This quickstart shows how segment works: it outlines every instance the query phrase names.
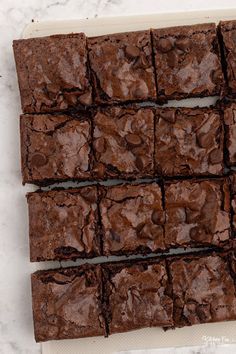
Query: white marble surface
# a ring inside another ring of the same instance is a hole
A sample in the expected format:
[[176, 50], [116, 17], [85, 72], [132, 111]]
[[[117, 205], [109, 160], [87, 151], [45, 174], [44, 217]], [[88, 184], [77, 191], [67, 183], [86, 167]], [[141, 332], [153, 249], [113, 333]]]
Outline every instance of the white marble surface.
[[40, 345], [34, 342], [31, 309], [30, 286], [30, 273], [40, 266], [29, 264], [28, 255], [27, 212], [24, 194], [34, 187], [21, 187], [18, 120], [20, 110], [20, 104], [11, 44], [13, 39], [21, 37], [23, 27], [32, 20], [46, 20], [65, 19], [122, 15], [172, 11], [181, 11], [191, 9], [218, 8], [225, 8], [236, 7], [235, 0], [207, 0], [190, 1], [158, 0], [89, 0], [0, 0], [0, 31], [1, 35], [0, 44], [0, 239], [0, 354], [29, 354], [40, 353]]

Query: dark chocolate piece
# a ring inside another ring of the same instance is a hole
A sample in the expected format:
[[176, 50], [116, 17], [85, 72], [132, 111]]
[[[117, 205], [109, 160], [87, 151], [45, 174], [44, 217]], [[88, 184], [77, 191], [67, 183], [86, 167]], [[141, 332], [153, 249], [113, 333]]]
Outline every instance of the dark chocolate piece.
[[156, 261], [154, 262], [147, 261], [141, 262], [136, 262], [136, 264], [119, 263], [115, 263], [107, 265], [103, 265], [104, 273], [105, 296], [107, 308], [106, 312], [109, 329], [109, 334], [128, 331], [140, 328], [147, 327], [161, 326], [166, 327], [173, 327], [173, 302], [170, 294], [169, 283], [165, 261]]
[[164, 231], [165, 215], [163, 210], [161, 188], [155, 183], [149, 184], [127, 185], [122, 185], [104, 188], [99, 206], [100, 210], [102, 228], [103, 250], [103, 255], [122, 255], [142, 253], [148, 253], [155, 252], [159, 250], [165, 250], [164, 235]]
[[99, 265], [84, 265], [79, 267], [55, 269], [56, 270], [40, 271], [32, 274], [32, 291], [35, 338], [37, 342], [52, 340], [88, 337], [92, 336], [105, 335], [105, 325], [102, 310], [102, 297], [101, 274], [101, 269]]
[[46, 192], [39, 191], [27, 194], [27, 198], [29, 210], [29, 227], [30, 249], [30, 261], [37, 261], [73, 259], [80, 257], [88, 258], [101, 255], [98, 223], [97, 186], [89, 186], [77, 189], [59, 190], [54, 190]]
[[99, 110], [94, 117], [93, 147], [94, 155], [94, 161], [93, 172], [95, 177], [99, 179], [114, 178], [130, 178], [135, 179], [141, 177], [148, 177], [153, 175], [154, 171], [153, 165], [154, 145], [154, 114], [152, 109], [148, 108], [130, 108], [114, 107]]
[[51, 182], [63, 181], [71, 179], [80, 180], [90, 179], [91, 175], [90, 173], [91, 145], [91, 124], [89, 120], [78, 114], [78, 120], [67, 115], [56, 115], [44, 114], [42, 115], [22, 115], [20, 120], [21, 140], [22, 166], [23, 183], [33, 183], [41, 185], [45, 185]]
[[166, 100], [171, 99], [179, 99], [191, 97], [198, 97], [211, 96], [220, 94], [223, 84], [223, 76], [220, 59], [218, 40], [216, 34], [216, 26], [212, 23], [207, 24], [203, 24], [187, 26], [182, 26], [152, 30], [155, 59], [157, 86], [157, 95], [158, 99]]
[[224, 167], [223, 156], [223, 124], [221, 120], [220, 112], [216, 109], [208, 108], [165, 108], [156, 110], [155, 141], [155, 168], [157, 173], [166, 176], [186, 176], [209, 175], [222, 175]]
[[165, 204], [166, 212], [165, 235], [165, 242], [167, 247], [191, 247], [212, 246], [223, 247], [229, 242], [230, 238], [230, 214], [229, 216], [230, 202], [229, 187], [227, 179], [209, 180], [187, 180], [171, 182], [165, 184]]
[[150, 31], [140, 31], [136, 32], [113, 34], [92, 38], [88, 38], [89, 57], [96, 96], [95, 101], [98, 103], [108, 103], [132, 101], [152, 100], [156, 100], [156, 90], [154, 73], [154, 69], [152, 63], [152, 52]]
[[45, 37], [19, 40], [13, 41], [14, 52], [19, 85], [21, 97], [22, 109], [24, 113], [61, 111], [72, 107], [89, 106], [92, 102], [92, 91], [88, 69], [86, 36], [82, 33], [77, 34], [59, 35]]

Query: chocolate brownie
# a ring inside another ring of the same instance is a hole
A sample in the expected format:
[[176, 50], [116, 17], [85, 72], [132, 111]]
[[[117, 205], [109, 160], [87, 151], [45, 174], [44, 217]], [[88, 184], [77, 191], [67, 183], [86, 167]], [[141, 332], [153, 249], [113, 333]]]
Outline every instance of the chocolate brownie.
[[72, 179], [79, 180], [84, 180], [90, 178], [91, 128], [91, 124], [89, 120], [78, 113], [78, 120], [67, 115], [56, 115], [44, 114], [42, 115], [22, 115], [20, 121], [21, 141], [22, 169], [23, 183], [47, 184], [53, 182]]
[[101, 269], [99, 265], [84, 265], [79, 267], [55, 269], [55, 270], [38, 271], [32, 275], [32, 290], [33, 310], [35, 337], [37, 342], [52, 340], [88, 337], [92, 336], [105, 335], [105, 326], [102, 311], [102, 297], [101, 274]]
[[89, 186], [76, 189], [60, 190], [53, 190], [46, 192], [39, 191], [27, 194], [27, 198], [29, 211], [29, 227], [30, 249], [30, 257], [31, 261], [61, 260], [66, 259], [74, 259], [80, 257], [88, 258], [101, 255], [98, 225], [97, 186]]
[[224, 55], [223, 60], [223, 66], [225, 73], [225, 77], [227, 85], [227, 93], [229, 96], [236, 97], [236, 64], [235, 60], [236, 52], [236, 20], [232, 21], [221, 21], [218, 27]]
[[152, 176], [154, 172], [153, 166], [154, 144], [154, 114], [152, 109], [148, 108], [130, 108], [114, 107], [98, 110], [94, 117], [93, 124], [94, 124], [93, 139], [94, 162], [93, 171], [95, 177], [99, 179], [114, 178], [118, 177], [123, 178], [135, 178]]
[[184, 327], [182, 326], [204, 323], [236, 320], [236, 274], [233, 266], [232, 259], [228, 254], [218, 254], [215, 253], [206, 255], [197, 255], [181, 256], [169, 261], [169, 271], [172, 279], [174, 306], [174, 322], [176, 327]]
[[160, 187], [154, 182], [149, 184], [127, 185], [122, 185], [110, 187], [104, 187], [102, 193], [99, 205], [101, 218], [102, 229], [103, 251], [103, 255], [122, 255], [142, 253], [150, 253], [159, 250], [165, 250], [164, 237], [164, 230], [165, 216], [162, 204], [162, 195]]
[[24, 113], [60, 111], [73, 107], [86, 106], [92, 104], [92, 91], [88, 69], [86, 36], [82, 33], [77, 34], [59, 35], [45, 37], [28, 39], [17, 40], [13, 41], [14, 52], [19, 85], [21, 97], [22, 109]]
[[157, 173], [166, 176], [182, 176], [213, 175], [222, 175], [224, 167], [223, 160], [223, 124], [221, 120], [220, 113], [217, 109], [207, 108], [200, 108], [172, 108], [156, 109], [155, 140], [155, 168]]
[[96, 97], [95, 100], [98, 103], [108, 103], [147, 100], [156, 100], [156, 91], [154, 71], [152, 63], [152, 51], [150, 31], [139, 31], [135, 32], [114, 34], [91, 38], [88, 38], [89, 57]]
[[166, 212], [165, 235], [165, 242], [167, 247], [185, 247], [212, 246], [223, 247], [230, 241], [230, 199], [228, 179], [211, 179], [209, 180], [188, 180], [169, 182], [165, 183], [165, 204]]
[[220, 94], [223, 84], [223, 76], [219, 52], [219, 48], [215, 24], [211, 23], [207, 24], [203, 24], [187, 26], [182, 26], [152, 30], [153, 42], [155, 59], [157, 86], [157, 98], [166, 100], [171, 99], [179, 99], [191, 97], [200, 97], [216, 95]]
[[106, 305], [107, 309], [106, 314], [108, 325], [109, 334], [128, 331], [145, 327], [152, 327], [156, 326], [169, 327], [173, 327], [173, 301], [171, 297], [169, 286], [169, 281], [166, 269], [165, 261], [156, 261], [152, 263], [151, 261], [136, 262], [135, 264], [119, 263], [108, 264], [103, 266]]
[[235, 166], [236, 164], [236, 105], [234, 102], [223, 107], [224, 116], [225, 132], [225, 144], [227, 151], [227, 164], [230, 166]]

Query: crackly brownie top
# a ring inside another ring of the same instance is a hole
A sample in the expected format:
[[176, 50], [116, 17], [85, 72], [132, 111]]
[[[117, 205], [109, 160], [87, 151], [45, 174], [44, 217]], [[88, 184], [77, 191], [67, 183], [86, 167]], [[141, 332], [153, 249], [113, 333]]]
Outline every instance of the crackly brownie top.
[[234, 280], [231, 275], [231, 270], [226, 259], [218, 255], [210, 255], [208, 256], [191, 256], [172, 261], [170, 265], [170, 273], [172, 278], [174, 302], [175, 325], [181, 327], [185, 325], [190, 325], [202, 323], [223, 321], [230, 320], [236, 320], [236, 285]]
[[156, 170], [161, 174], [166, 176], [191, 175], [207, 175], [209, 174], [218, 175], [223, 173], [223, 125], [221, 121], [220, 113], [216, 109], [198, 108], [167, 108], [163, 109], [157, 109], [156, 114], [155, 137], [156, 137], [155, 150], [155, 158]]
[[58, 180], [78, 178], [81, 179], [89, 177], [90, 159], [90, 122], [85, 119], [73, 119], [69, 116], [65, 115], [21, 115], [21, 135], [22, 157], [22, 170], [24, 182], [28, 182], [36, 181], [43, 182], [47, 180]]
[[152, 53], [150, 31], [139, 31], [135, 32], [107, 35], [88, 39], [89, 57], [96, 88], [96, 102], [107, 102], [137, 100], [156, 99], [156, 93], [154, 73], [154, 69], [152, 65]]
[[109, 332], [113, 333], [132, 330], [136, 328], [158, 326], [168, 327], [173, 325], [173, 320], [172, 316], [173, 304], [172, 300], [167, 291], [168, 283], [168, 278], [164, 261], [154, 264], [143, 263], [125, 267], [112, 265], [106, 268], [108, 273], [105, 285], [110, 310], [109, 317]]
[[102, 314], [101, 295], [101, 273], [100, 266], [88, 265], [78, 267], [44, 271], [38, 271], [32, 275], [32, 286], [33, 308], [35, 332], [36, 341], [41, 341], [57, 339], [77, 338], [89, 336], [104, 335], [104, 323]]
[[236, 104], [231, 104], [229, 105], [224, 107], [224, 121], [226, 129], [225, 130], [225, 137], [226, 137], [225, 141], [228, 154], [227, 158], [229, 165], [236, 165]]
[[157, 80], [158, 94], [167, 98], [174, 98], [178, 99], [184, 97], [214, 95], [219, 93], [223, 81], [223, 77], [219, 55], [219, 51], [216, 33], [216, 29], [215, 24], [202, 24], [200, 25], [182, 26], [169, 28], [157, 29], [152, 31], [153, 35]]
[[150, 252], [165, 248], [164, 241], [164, 226], [165, 218], [162, 203], [161, 188], [155, 183], [150, 184], [124, 185], [104, 188], [100, 204], [101, 219], [103, 234], [103, 242], [104, 254], [137, 253], [140, 251], [148, 251]]
[[227, 181], [221, 180], [210, 180], [196, 181], [187, 180], [170, 183], [166, 183], [165, 188], [165, 201], [166, 213], [165, 236], [165, 241], [167, 245], [176, 247], [177, 246], [211, 245], [222, 246], [224, 241], [228, 241], [230, 236], [229, 201], [229, 190]]
[[236, 94], [236, 79], [235, 81], [236, 73], [236, 64], [235, 60], [236, 52], [236, 21], [221, 21], [219, 25], [220, 30], [222, 35], [224, 47], [224, 54], [226, 58], [227, 78], [227, 82], [230, 93]]
[[94, 118], [94, 123], [93, 146], [95, 158], [94, 165], [94, 173], [100, 178], [106, 177], [127, 176], [135, 177], [140, 176], [148, 176], [153, 173], [154, 136], [154, 115], [152, 110], [147, 108], [134, 109], [128, 108], [113, 107], [113, 108], [101, 110], [97, 112]]
[[60, 35], [37, 38], [18, 40], [13, 42], [14, 51], [22, 102], [22, 110], [27, 113], [38, 112], [46, 112], [54, 110], [63, 110], [79, 104], [86, 105], [92, 103], [91, 90], [87, 69], [87, 58], [86, 37], [82, 32], [78, 34]]
[[82, 256], [86, 257], [100, 254], [100, 243], [99, 241], [97, 220], [98, 216], [97, 205], [97, 186], [89, 186], [77, 189], [63, 190], [58, 190], [46, 192], [39, 192], [29, 193], [27, 197], [29, 209], [29, 224], [31, 261], [75, 258]]

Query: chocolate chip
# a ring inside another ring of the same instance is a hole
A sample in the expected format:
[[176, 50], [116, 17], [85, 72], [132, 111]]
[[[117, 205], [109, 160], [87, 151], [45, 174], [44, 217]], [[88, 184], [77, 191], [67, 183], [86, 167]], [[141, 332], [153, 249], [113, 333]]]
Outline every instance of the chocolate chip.
[[142, 87], [137, 87], [134, 91], [133, 93], [135, 97], [135, 98], [140, 99], [144, 98], [145, 96], [146, 98], [146, 93]]
[[145, 156], [138, 156], [136, 159], [135, 164], [139, 171], [143, 171], [147, 164], [147, 158], [146, 160]]
[[221, 83], [222, 79], [222, 71], [220, 70], [216, 70], [212, 71], [211, 77], [213, 82], [217, 84], [217, 83]]
[[163, 211], [158, 210], [154, 210], [151, 216], [151, 219], [154, 224], [161, 225], [159, 224], [164, 224], [164, 215]]
[[195, 241], [201, 242], [206, 241], [206, 234], [204, 230], [200, 227], [196, 226], [197, 227], [193, 227], [190, 231], [190, 238]]
[[92, 104], [92, 96], [91, 92], [87, 92], [87, 93], [82, 94], [84, 95], [79, 96], [79, 100], [81, 104], [82, 103], [84, 105], [88, 105]]
[[141, 53], [138, 59], [134, 62], [133, 66], [135, 69], [138, 68], [146, 69], [147, 68], [150, 66], [147, 58], [144, 53]]
[[215, 149], [213, 150], [212, 150], [209, 156], [210, 160], [211, 163], [213, 164], [217, 164], [221, 162], [222, 162], [222, 153], [220, 149]]
[[176, 119], [175, 112], [174, 110], [165, 110], [164, 112], [164, 110], [160, 112], [160, 114], [161, 118], [162, 118], [167, 121], [171, 123], [175, 123]]
[[94, 146], [95, 150], [99, 153], [103, 153], [106, 149], [106, 142], [104, 138], [102, 137], [98, 138], [94, 141]]
[[182, 38], [184, 39], [180, 39], [176, 40], [175, 44], [177, 48], [185, 52], [190, 50], [191, 46], [191, 42], [189, 38]]
[[143, 52], [140, 56], [139, 60], [140, 64], [141, 67], [145, 68], [149, 67], [149, 63], [147, 58]]
[[81, 194], [83, 198], [91, 203], [95, 203], [96, 202], [96, 198], [97, 194], [95, 189], [93, 188], [88, 188], [90, 187], [83, 189], [81, 189]]
[[165, 53], [169, 51], [173, 48], [173, 44], [171, 40], [172, 39], [165, 38], [163, 38], [159, 40], [158, 44], [158, 48], [159, 48], [161, 52]]
[[47, 158], [44, 154], [40, 153], [37, 153], [33, 154], [33, 155], [31, 159], [31, 164], [37, 167], [39, 167], [44, 166], [47, 162]]
[[105, 166], [101, 163], [97, 163], [94, 168], [94, 170], [95, 174], [99, 177], [97, 178], [103, 178], [105, 175], [106, 170]]
[[135, 146], [137, 146], [141, 144], [142, 142], [142, 140], [139, 135], [135, 134], [130, 133], [132, 134], [127, 134], [125, 137], [126, 140], [128, 144]]
[[120, 235], [115, 232], [116, 231], [111, 230], [110, 233], [111, 231], [111, 236], [112, 240], [119, 243], [120, 241]]
[[170, 52], [169, 54], [168, 52], [167, 63], [170, 68], [172, 68], [176, 67], [176, 66], [178, 62], [178, 58], [176, 53], [174, 52]]
[[140, 51], [138, 47], [132, 45], [128, 45], [125, 49], [125, 52], [128, 57], [132, 59], [138, 57], [140, 55]]
[[197, 136], [197, 141], [200, 147], [205, 148], [209, 147], [210, 146], [214, 143], [214, 139], [213, 135], [210, 134], [210, 132], [208, 133], [199, 133]]

